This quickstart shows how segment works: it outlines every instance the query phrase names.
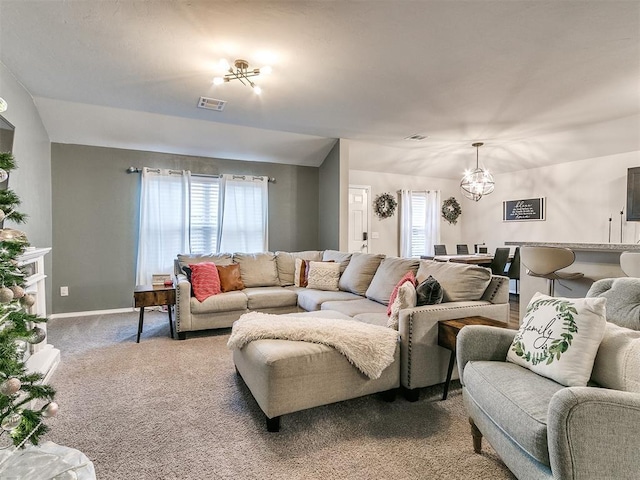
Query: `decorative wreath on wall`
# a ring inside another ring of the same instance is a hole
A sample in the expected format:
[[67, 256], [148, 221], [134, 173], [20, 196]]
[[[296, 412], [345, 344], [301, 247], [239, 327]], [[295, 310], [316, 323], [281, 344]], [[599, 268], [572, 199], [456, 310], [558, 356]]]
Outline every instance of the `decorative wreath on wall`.
[[459, 203], [454, 197], [450, 197], [443, 202], [441, 211], [442, 213], [442, 217], [450, 223], [455, 225], [459, 216], [461, 215], [462, 211]]
[[378, 194], [373, 202], [374, 212], [378, 217], [382, 219], [391, 217], [395, 212], [397, 206], [397, 202], [394, 196], [388, 193]]

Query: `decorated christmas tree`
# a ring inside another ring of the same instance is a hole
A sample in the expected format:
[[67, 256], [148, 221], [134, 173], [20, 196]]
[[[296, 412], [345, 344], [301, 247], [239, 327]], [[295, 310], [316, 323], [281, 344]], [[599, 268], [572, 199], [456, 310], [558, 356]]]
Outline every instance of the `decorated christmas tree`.
[[[0, 235], [0, 448], [11, 444], [22, 448], [28, 441], [36, 445], [39, 439], [48, 429], [44, 422], [45, 418], [57, 414], [58, 406], [53, 400], [55, 392], [52, 387], [41, 383], [43, 374], [28, 372], [24, 357], [29, 345], [42, 342], [46, 335], [44, 330], [37, 325], [47, 320], [27, 312], [36, 300], [33, 296], [25, 292], [25, 273], [18, 264], [18, 258], [29, 245], [26, 235], [21, 231], [9, 228], [0, 228]], [[0, 190], [0, 227], [5, 220], [23, 224], [27, 217], [16, 210], [20, 204], [20, 198], [12, 191], [7, 188]], [[0, 183], [4, 184], [9, 177], [9, 172], [17, 167], [12, 153], [0, 153]]]

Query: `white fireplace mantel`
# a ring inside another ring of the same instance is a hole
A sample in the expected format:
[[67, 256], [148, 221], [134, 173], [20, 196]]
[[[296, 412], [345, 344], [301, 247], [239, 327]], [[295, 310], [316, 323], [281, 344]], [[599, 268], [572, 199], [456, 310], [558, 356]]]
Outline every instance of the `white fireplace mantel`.
[[[40, 317], [46, 318], [46, 296], [45, 281], [47, 277], [44, 272], [44, 256], [51, 251], [51, 248], [30, 248], [17, 258], [18, 266], [22, 267], [27, 273], [25, 280], [25, 291], [35, 297], [35, 304], [28, 309], [28, 313], [36, 315]], [[27, 371], [41, 373], [44, 377], [43, 382], [47, 384], [49, 380], [60, 360], [60, 351], [49, 343], [46, 337], [41, 343], [34, 345], [30, 345], [29, 354], [26, 363]], [[46, 323], [37, 325], [46, 331]]]

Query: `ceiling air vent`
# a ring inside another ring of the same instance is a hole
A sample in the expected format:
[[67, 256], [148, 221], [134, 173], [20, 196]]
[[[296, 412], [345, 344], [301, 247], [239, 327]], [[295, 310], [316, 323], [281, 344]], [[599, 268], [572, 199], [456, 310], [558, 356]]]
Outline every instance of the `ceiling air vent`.
[[405, 140], [420, 141], [424, 140], [429, 137], [425, 136], [427, 135], [416, 134], [414, 134], [410, 136], [404, 138]]
[[222, 100], [204, 97], [200, 97], [198, 104], [199, 109], [200, 108], [218, 111], [223, 111], [225, 106], [227, 102]]

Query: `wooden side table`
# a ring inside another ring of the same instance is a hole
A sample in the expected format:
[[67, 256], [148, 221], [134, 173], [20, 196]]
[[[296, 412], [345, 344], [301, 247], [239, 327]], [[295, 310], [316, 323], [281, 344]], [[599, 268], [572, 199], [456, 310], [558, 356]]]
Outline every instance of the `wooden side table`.
[[134, 290], [134, 306], [140, 308], [139, 321], [136, 344], [140, 342], [140, 335], [143, 329], [144, 315], [144, 308], [154, 306], [167, 306], [169, 319], [170, 333], [171, 338], [173, 338], [172, 306], [175, 305], [176, 292], [175, 291], [175, 286], [151, 285], [137, 285]]
[[467, 325], [482, 325], [493, 326], [503, 328], [510, 328], [507, 323], [479, 316], [473, 316], [464, 318], [442, 321], [438, 322], [438, 345], [451, 351], [446, 380], [444, 387], [443, 400], [447, 399], [454, 364], [456, 357], [456, 349], [457, 335], [462, 328]]

